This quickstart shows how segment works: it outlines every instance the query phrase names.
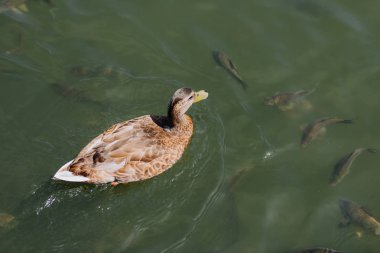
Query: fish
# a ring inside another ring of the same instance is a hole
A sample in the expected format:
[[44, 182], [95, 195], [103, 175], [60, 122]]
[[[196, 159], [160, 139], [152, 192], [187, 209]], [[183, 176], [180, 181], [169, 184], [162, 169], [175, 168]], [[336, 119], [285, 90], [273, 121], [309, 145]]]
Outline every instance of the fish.
[[50, 87], [60, 96], [64, 98], [72, 99], [78, 102], [81, 102], [95, 104], [101, 105], [101, 103], [90, 96], [86, 91], [79, 88], [73, 85], [67, 84], [69, 83], [59, 82], [54, 82], [50, 84]]
[[314, 89], [310, 91], [301, 90], [293, 92], [285, 92], [266, 97], [263, 101], [264, 105], [271, 106], [276, 106], [280, 109], [284, 111], [286, 111], [290, 110], [294, 108], [296, 104], [298, 104], [302, 101], [304, 101], [305, 96], [306, 96], [312, 93], [316, 89]]
[[362, 207], [356, 203], [352, 201], [345, 199], [340, 199], [339, 202], [339, 206], [344, 219], [343, 225], [352, 223], [366, 230], [375, 234], [376, 235], [380, 235], [380, 223], [370, 214]]
[[77, 88], [72, 85], [60, 82], [54, 82], [50, 84], [51, 88], [58, 94], [63, 97], [76, 97], [83, 98], [84, 96], [84, 92], [81, 90]]
[[322, 118], [315, 120], [307, 125], [305, 129], [304, 128], [303, 133], [301, 141], [301, 147], [304, 148], [313, 140], [316, 138], [323, 128], [329, 125], [337, 123], [343, 123], [347, 124], [352, 123], [352, 120], [343, 119], [337, 118]]
[[366, 151], [370, 153], [376, 153], [377, 151], [376, 149], [370, 148], [357, 148], [350, 153], [346, 155], [342, 158], [335, 164], [333, 172], [330, 178], [329, 183], [331, 186], [336, 186], [349, 172], [349, 170], [352, 164], [357, 157], [361, 154]]
[[28, 0], [6, 0], [0, 3], [0, 13], [11, 11], [15, 13], [20, 14], [24, 12], [28, 12], [28, 8], [26, 4], [26, 1]]
[[301, 253], [342, 253], [344, 252], [334, 250], [334, 249], [319, 247], [315, 248], [312, 248], [304, 249], [298, 252]]
[[125, 70], [121, 68], [115, 66], [105, 65], [96, 65], [94, 66], [76, 66], [72, 67], [70, 71], [72, 75], [83, 78], [104, 77], [104, 78], [117, 79], [120, 81], [128, 81], [131, 75]]
[[229, 72], [243, 87], [243, 89], [247, 89], [247, 85], [243, 79], [239, 74], [237, 68], [227, 55], [223, 52], [222, 51], [214, 50], [212, 53], [214, 59], [218, 64]]
[[0, 227], [8, 227], [10, 223], [14, 221], [15, 217], [12, 215], [5, 213], [0, 213]]

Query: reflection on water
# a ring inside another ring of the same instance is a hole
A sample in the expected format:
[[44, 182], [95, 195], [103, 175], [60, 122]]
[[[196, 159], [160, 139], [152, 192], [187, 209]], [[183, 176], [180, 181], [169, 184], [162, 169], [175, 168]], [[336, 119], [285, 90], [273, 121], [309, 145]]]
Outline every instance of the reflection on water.
[[[345, 179], [334, 188], [328, 186], [328, 178], [334, 165], [340, 157], [358, 147], [376, 147], [379, 136], [378, 129], [379, 65], [379, 2], [286, 0], [221, 2], [195, 1], [177, 3], [125, 1], [83, 2], [70, 0], [63, 2], [26, 1], [28, 11], [19, 13], [0, 7], [0, 81], [0, 141], [1, 145], [0, 194], [0, 213], [15, 216], [11, 226], [0, 226], [0, 250], [6, 252], [265, 252], [291, 252], [299, 249], [323, 246], [346, 252], [378, 252], [379, 239], [365, 231], [359, 239], [356, 226], [338, 227], [342, 217], [338, 205], [338, 199], [346, 198], [371, 207], [374, 217], [379, 218], [377, 155], [361, 160]], [[195, 122], [195, 135], [181, 160], [169, 171], [151, 180], [116, 187], [58, 183], [48, 180], [60, 165], [69, 160], [92, 138], [112, 124], [146, 114], [165, 113], [167, 100], [174, 90], [184, 86], [209, 90], [210, 96], [207, 102], [189, 110]], [[354, 119], [350, 127], [330, 127], [327, 135], [317, 139], [302, 151], [299, 146], [303, 125], [321, 116]], [[279, 110], [263, 105], [264, 98], [282, 92], [303, 90], [315, 90], [305, 98], [313, 106], [308, 110]], [[246, 91], [233, 77], [223, 72], [211, 57], [213, 49], [228, 53], [247, 85]]]

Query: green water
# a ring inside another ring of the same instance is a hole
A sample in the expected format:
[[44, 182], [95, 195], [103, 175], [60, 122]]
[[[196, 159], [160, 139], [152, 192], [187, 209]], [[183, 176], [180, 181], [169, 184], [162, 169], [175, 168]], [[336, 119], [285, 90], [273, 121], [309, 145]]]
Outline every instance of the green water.
[[[379, 155], [364, 154], [355, 161], [348, 176], [334, 188], [327, 184], [332, 168], [340, 157], [358, 147], [379, 147], [380, 66], [379, 1], [330, 0], [176, 1], [54, 1], [54, 7], [43, 1], [27, 1], [29, 12], [22, 14], [7, 12], [0, 13], [0, 212], [13, 214], [16, 218], [11, 228], [0, 228], [0, 252], [231, 252], [278, 253], [316, 246], [330, 247], [348, 253], [379, 253], [380, 239], [368, 233], [359, 238], [355, 235], [357, 227], [338, 228], [341, 217], [338, 205], [339, 198], [348, 198], [368, 207], [376, 218], [380, 218]], [[176, 89], [184, 86], [208, 90], [210, 95], [208, 100], [193, 106], [189, 112], [195, 123], [195, 133], [190, 145], [179, 162], [167, 172], [150, 180], [118, 187], [81, 185], [52, 182], [50, 178], [61, 165], [71, 159], [94, 137], [112, 124], [142, 115], [165, 113], [168, 99]], [[307, 98], [313, 106], [311, 110], [285, 113], [261, 103], [265, 97], [281, 91], [301, 90], [316, 90]], [[353, 124], [328, 126], [326, 135], [314, 141], [305, 149], [300, 149], [301, 127], [317, 117], [334, 116], [355, 120]], [[246, 90], [212, 60], [211, 53], [215, 49], [223, 50], [230, 56], [249, 86]]]

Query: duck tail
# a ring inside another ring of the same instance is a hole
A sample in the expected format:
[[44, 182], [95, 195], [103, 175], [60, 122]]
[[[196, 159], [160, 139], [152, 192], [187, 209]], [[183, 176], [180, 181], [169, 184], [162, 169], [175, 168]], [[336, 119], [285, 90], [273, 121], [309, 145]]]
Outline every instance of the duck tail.
[[53, 179], [58, 180], [73, 182], [85, 182], [90, 180], [86, 177], [78, 175], [76, 175], [67, 169], [69, 168], [69, 165], [73, 162], [71, 161], [67, 163], [60, 168], [53, 177]]

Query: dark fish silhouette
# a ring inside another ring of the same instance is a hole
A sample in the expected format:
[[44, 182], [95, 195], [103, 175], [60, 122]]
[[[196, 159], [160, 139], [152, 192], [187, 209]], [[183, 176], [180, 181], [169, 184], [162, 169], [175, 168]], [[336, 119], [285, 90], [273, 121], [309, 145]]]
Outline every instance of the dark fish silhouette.
[[302, 138], [301, 141], [301, 147], [303, 148], [307, 146], [313, 139], [315, 139], [323, 128], [329, 125], [337, 123], [343, 123], [347, 124], [348, 123], [352, 123], [352, 120], [349, 120], [337, 118], [322, 118], [314, 121], [307, 125], [303, 132]]
[[50, 84], [51, 88], [59, 95], [64, 98], [72, 99], [78, 102], [90, 103], [95, 104], [101, 104], [100, 102], [92, 98], [86, 91], [79, 88], [73, 85], [67, 84], [69, 83], [59, 82], [54, 82]]
[[271, 96], [265, 98], [264, 100], [264, 104], [270, 106], [278, 106], [285, 105], [291, 102], [306, 96], [313, 92], [314, 91], [310, 91], [301, 90], [294, 92], [287, 92], [281, 93]]
[[305, 249], [298, 252], [301, 253], [342, 253], [344, 252], [337, 251], [333, 249], [326, 248], [320, 247], [316, 247], [318, 248], [313, 248]]
[[78, 97], [81, 101], [84, 97], [85, 99], [84, 91], [83, 91], [76, 87], [72, 85], [66, 83], [60, 82], [54, 82], [50, 84], [51, 88], [58, 94], [63, 97]]
[[243, 87], [245, 90], [247, 87], [247, 86], [245, 82], [239, 74], [237, 70], [237, 68], [230, 59], [224, 52], [215, 50], [212, 53], [214, 59], [217, 63], [228, 71]]
[[334, 170], [330, 178], [329, 184], [332, 186], [338, 185], [337, 184], [349, 173], [349, 169], [352, 164], [357, 157], [365, 151], [372, 153], [374, 153], [378, 150], [370, 148], [359, 148], [346, 155], [342, 158], [336, 164], [334, 168]]
[[291, 92], [287, 92], [276, 94], [272, 96], [269, 96], [264, 99], [264, 105], [271, 106], [277, 106], [280, 110], [284, 111], [288, 111], [294, 109], [294, 108], [297, 104], [301, 104], [303, 101], [305, 105], [309, 105], [310, 108], [311, 104], [304, 100], [305, 96], [309, 95], [310, 94], [314, 91], [314, 89], [310, 91], [298, 90], [300, 91]]
[[362, 207], [355, 203], [349, 200], [342, 199], [340, 200], [339, 201], [339, 206], [341, 210], [342, 214], [344, 218], [344, 222], [341, 224], [348, 224], [352, 223], [363, 228], [364, 229], [373, 233], [376, 235], [380, 235], [380, 223]]
[[70, 71], [72, 75], [82, 78], [104, 77], [105, 78], [118, 79], [119, 81], [123, 81], [128, 80], [131, 75], [125, 70], [121, 68], [115, 66], [105, 65], [97, 65], [95, 66], [76, 66], [72, 67]]

